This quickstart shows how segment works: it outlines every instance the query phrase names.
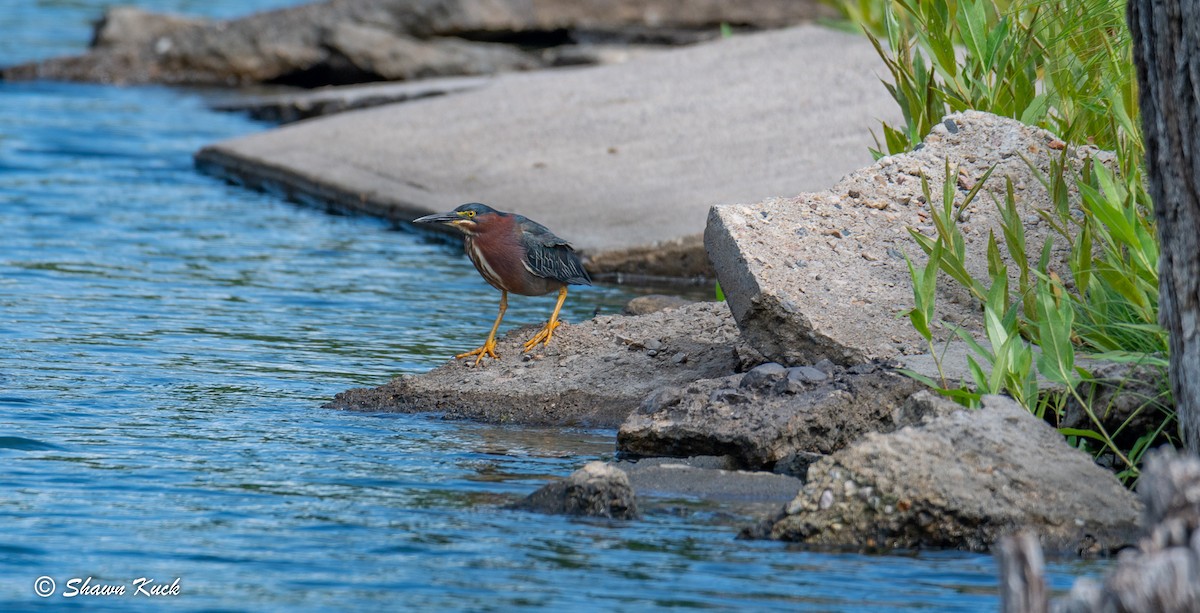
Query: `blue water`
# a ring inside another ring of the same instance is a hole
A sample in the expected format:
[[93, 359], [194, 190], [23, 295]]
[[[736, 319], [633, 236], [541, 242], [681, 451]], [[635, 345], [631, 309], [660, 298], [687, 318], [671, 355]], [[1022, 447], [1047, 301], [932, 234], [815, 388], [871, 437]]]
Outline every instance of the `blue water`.
[[[47, 604], [97, 610], [400, 610], [426, 608], [445, 610], [989, 610], [997, 606], [992, 558], [954, 552], [875, 556], [803, 552], [778, 543], [740, 541], [712, 509], [688, 505], [627, 523], [548, 517], [504, 510], [499, 506], [613, 449], [613, 432], [501, 428], [411, 416], [354, 414], [321, 409], [319, 405], [346, 387], [381, 384], [395, 374], [421, 372], [482, 341], [498, 299], [458, 251], [369, 219], [333, 216], [227, 185], [193, 171], [191, 153], [208, 142], [268, 128], [238, 116], [212, 113], [195, 93], [154, 87], [122, 88], [52, 83], [0, 83], [0, 611], [41, 610]], [[80, 50], [88, 40], [88, 24], [108, 1], [5, 0], [0, 16], [0, 65]], [[145, 0], [144, 7], [220, 16], [287, 4], [286, 0]], [[618, 308], [631, 295], [624, 289], [600, 287], [572, 291], [566, 318], [573, 321]], [[516, 298], [506, 321], [511, 325], [542, 321], [551, 301]], [[62, 597], [69, 580], [90, 578], [92, 585], [123, 585], [128, 595]], [[153, 599], [131, 595], [140, 576], [165, 585], [179, 579], [180, 595]], [[1054, 587], [1066, 588], [1071, 573], [1095, 567], [1060, 563], [1051, 566]], [[34, 595], [35, 581], [44, 576], [57, 584], [48, 600]]]

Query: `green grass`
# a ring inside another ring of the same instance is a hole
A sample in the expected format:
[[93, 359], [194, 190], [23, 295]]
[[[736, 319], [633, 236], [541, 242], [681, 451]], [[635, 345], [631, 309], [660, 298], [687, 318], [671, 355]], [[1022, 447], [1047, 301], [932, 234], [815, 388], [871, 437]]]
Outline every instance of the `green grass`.
[[[1093, 145], [1116, 153], [1111, 167], [1089, 161], [1077, 169], [1068, 162], [1068, 150], [1051, 162], [1049, 175], [1036, 171], [1052, 204], [1036, 212], [1053, 230], [1037, 261], [1027, 260], [1024, 230], [1011, 182], [996, 202], [1001, 218], [1001, 236], [989, 235], [987, 278], [975, 278], [966, 271], [963, 237], [957, 226], [958, 213], [977, 197], [987, 177], [957, 203], [953, 182], [947, 181], [939, 205], [923, 182], [936, 230], [935, 238], [909, 231], [930, 262], [922, 269], [910, 264], [915, 306], [906, 313], [937, 356], [933, 333], [936, 286], [947, 279], [966, 288], [983, 305], [986, 339], [976, 339], [960, 328], [957, 335], [973, 348], [970, 382], [925, 381], [965, 404], [975, 404], [984, 393], [1007, 393], [1037, 415], [1057, 424], [1070, 402], [1087, 412], [1089, 427], [1061, 430], [1068, 440], [1115, 468], [1128, 484], [1136, 479], [1143, 451], [1178, 439], [1174, 412], [1167, 410], [1144, 432], [1129, 432], [1131, 420], [1113, 424], [1108, 407], [1098, 407], [1080, 393], [1082, 383], [1097, 383], [1089, 370], [1080, 366], [1083, 358], [1163, 365], [1167, 358], [1167, 335], [1158, 325], [1158, 246], [1145, 174], [1135, 76], [1124, 2], [1109, 0], [856, 0], [828, 1], [869, 36], [886, 65], [890, 79], [883, 83], [904, 114], [902, 125], [882, 124], [874, 155], [909, 152], [950, 112], [974, 109], [1008, 117], [1049, 130], [1071, 145]], [[1070, 247], [1070, 277], [1064, 280], [1048, 267], [1049, 254], [1056, 243]], [[1051, 391], [1039, 390], [1038, 377], [1058, 385]], [[1162, 406], [1165, 390], [1145, 405]]]

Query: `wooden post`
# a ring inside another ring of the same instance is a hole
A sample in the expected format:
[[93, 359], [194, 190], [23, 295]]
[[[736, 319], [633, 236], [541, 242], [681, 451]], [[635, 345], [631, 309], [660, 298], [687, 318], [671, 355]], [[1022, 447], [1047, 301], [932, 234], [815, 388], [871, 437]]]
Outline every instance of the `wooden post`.
[[1029, 531], [1023, 531], [1002, 538], [999, 544], [997, 556], [1000, 574], [1001, 613], [1047, 613], [1049, 605], [1044, 576], [1043, 554], [1036, 534]]

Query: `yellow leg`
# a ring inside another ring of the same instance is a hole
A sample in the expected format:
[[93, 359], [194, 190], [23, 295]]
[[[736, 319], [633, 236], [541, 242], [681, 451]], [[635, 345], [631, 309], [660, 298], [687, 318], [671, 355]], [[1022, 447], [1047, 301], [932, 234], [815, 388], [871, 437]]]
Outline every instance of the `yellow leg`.
[[499, 325], [500, 325], [507, 308], [507, 292], [502, 290], [502, 296], [499, 307], [499, 312], [489, 335], [483, 346], [468, 352], [456, 355], [456, 359], [467, 358], [476, 355], [475, 366], [486, 356], [498, 359], [499, 357], [495, 352], [496, 343], [495, 339]]
[[563, 305], [567, 295], [567, 287], [563, 286], [559, 291], [558, 299], [555, 307], [549, 319], [545, 325], [537, 334], [524, 344], [524, 352], [529, 352], [540, 342], [543, 346], [547, 346], [552, 337], [553, 331], [561, 324], [558, 320], [558, 315]]

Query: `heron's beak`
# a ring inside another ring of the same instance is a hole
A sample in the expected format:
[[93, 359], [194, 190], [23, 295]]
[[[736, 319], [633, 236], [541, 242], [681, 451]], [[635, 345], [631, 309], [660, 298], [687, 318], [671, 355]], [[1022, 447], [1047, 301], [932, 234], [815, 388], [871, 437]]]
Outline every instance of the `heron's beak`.
[[421, 217], [413, 220], [412, 223], [421, 224], [428, 224], [439, 223], [448, 224], [463, 219], [457, 213], [453, 212], [434, 214]]

